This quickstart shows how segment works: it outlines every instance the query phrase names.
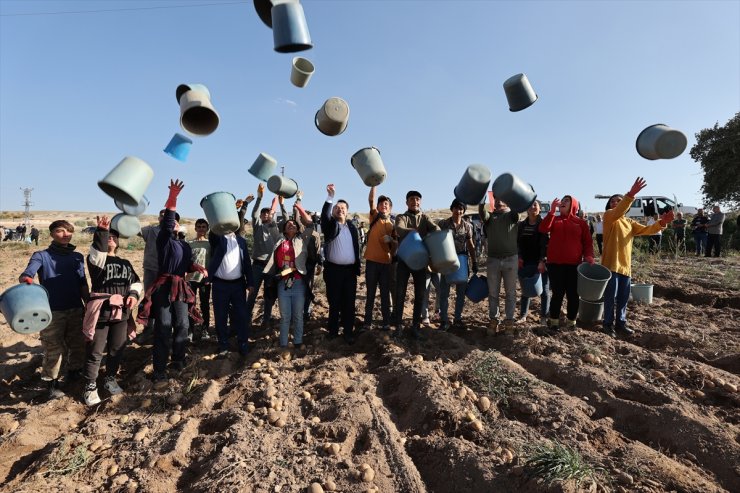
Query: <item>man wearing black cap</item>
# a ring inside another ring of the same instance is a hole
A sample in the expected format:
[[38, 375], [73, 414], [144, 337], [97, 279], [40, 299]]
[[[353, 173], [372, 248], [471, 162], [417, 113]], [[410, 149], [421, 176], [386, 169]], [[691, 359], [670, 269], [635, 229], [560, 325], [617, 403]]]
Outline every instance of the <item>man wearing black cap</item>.
[[[413, 277], [414, 287], [413, 317], [412, 319], [411, 336], [416, 339], [423, 338], [420, 330], [422, 306], [425, 295], [426, 283], [429, 273], [427, 268], [412, 270], [403, 260], [399, 259], [397, 270], [397, 281], [394, 308], [396, 316], [397, 336], [401, 334], [403, 312], [406, 296], [406, 291], [409, 277]], [[410, 232], [415, 231], [423, 238], [429, 233], [440, 229], [426, 214], [421, 213], [421, 193], [412, 189], [406, 195], [407, 211], [396, 217], [395, 230], [401, 243]]]
[[[473, 238], [473, 229], [472, 224], [462, 219], [466, 209], [466, 205], [456, 198], [451, 204], [450, 209], [452, 213], [451, 218], [440, 220], [439, 225], [442, 230], [448, 230], [452, 232], [456, 253], [459, 257], [470, 258], [473, 272], [477, 273], [478, 269]], [[462, 311], [464, 306], [466, 285], [468, 274], [467, 270], [468, 262], [461, 262], [461, 269], [464, 269], [464, 282], [456, 283], [456, 299], [454, 313], [454, 322], [456, 326], [462, 327]], [[440, 281], [440, 289], [441, 331], [450, 329], [448, 310], [449, 302], [450, 284], [443, 274]]]

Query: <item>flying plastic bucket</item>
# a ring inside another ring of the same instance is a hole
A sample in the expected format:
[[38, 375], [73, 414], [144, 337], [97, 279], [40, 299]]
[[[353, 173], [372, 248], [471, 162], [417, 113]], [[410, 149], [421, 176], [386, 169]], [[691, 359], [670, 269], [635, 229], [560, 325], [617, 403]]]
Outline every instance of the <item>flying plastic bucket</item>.
[[420, 270], [427, 267], [429, 260], [429, 253], [425, 244], [418, 232], [411, 230], [402, 241], [398, 248], [397, 255], [411, 270]]
[[224, 235], [238, 230], [240, 226], [238, 213], [234, 206], [235, 202], [235, 196], [228, 192], [215, 192], [206, 196], [201, 200], [200, 205], [205, 214], [211, 230], [214, 234], [220, 235]]
[[0, 309], [11, 328], [15, 331], [22, 334], [30, 334], [39, 332], [47, 327], [53, 318], [49, 303], [47, 290], [39, 284], [29, 284], [23, 283], [11, 287], [0, 295]]
[[186, 162], [193, 142], [191, 139], [178, 133], [176, 133], [168, 144], [164, 150], [164, 152], [179, 161]]
[[138, 206], [147, 188], [153, 179], [154, 173], [153, 169], [144, 161], [135, 157], [127, 156], [106, 175], [103, 179], [98, 182], [98, 186], [108, 195], [120, 203], [132, 206]]
[[137, 236], [141, 229], [140, 220], [134, 215], [130, 215], [121, 213], [116, 215], [111, 219], [110, 228], [119, 232], [120, 237], [125, 239]]

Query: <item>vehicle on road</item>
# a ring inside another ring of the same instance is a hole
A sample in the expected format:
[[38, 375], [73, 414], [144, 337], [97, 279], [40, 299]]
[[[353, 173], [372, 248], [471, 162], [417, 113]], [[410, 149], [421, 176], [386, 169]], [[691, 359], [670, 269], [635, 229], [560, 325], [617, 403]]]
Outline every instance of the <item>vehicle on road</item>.
[[[668, 198], [664, 196], [645, 195], [641, 195], [635, 198], [630, 208], [626, 213], [626, 217], [635, 218], [642, 218], [652, 216], [656, 214], [662, 214], [672, 209], [675, 213], [680, 212], [693, 215], [697, 213], [698, 209], [692, 206], [685, 206], [681, 203], [677, 203], [677, 200]], [[598, 194], [594, 198], [607, 200], [610, 196]]]

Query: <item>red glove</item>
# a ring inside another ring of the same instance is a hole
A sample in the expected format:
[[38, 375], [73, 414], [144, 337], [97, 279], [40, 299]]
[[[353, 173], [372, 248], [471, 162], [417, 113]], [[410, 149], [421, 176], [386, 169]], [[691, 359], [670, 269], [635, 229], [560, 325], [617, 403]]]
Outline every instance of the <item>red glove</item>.
[[523, 258], [519, 257], [518, 260], [518, 268], [521, 269], [524, 267], [524, 262]]
[[171, 210], [175, 210], [176, 208], [177, 197], [184, 187], [184, 183], [179, 180], [171, 180], [169, 187], [170, 192], [166, 203], [165, 204], [165, 208]]
[[24, 277], [23, 280], [26, 284], [30, 284], [29, 285], [34, 283], [33, 278], [29, 277]]
[[585, 259], [585, 261], [592, 265], [595, 263], [594, 257], [592, 256], [586, 256]]
[[673, 210], [669, 210], [668, 212], [664, 213], [661, 217], [660, 221], [659, 221], [662, 227], [664, 227], [668, 226], [672, 222], [674, 218], [674, 214]]
[[633, 184], [630, 190], [627, 194], [629, 196], [633, 198], [643, 189], [646, 187], [646, 182], [642, 177], [638, 177]]

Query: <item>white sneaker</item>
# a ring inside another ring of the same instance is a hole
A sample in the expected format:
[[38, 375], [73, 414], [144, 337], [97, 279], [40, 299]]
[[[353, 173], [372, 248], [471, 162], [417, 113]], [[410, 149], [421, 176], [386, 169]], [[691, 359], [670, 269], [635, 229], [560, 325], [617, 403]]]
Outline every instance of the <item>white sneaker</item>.
[[429, 317], [425, 317], [421, 320], [421, 324], [426, 325], [430, 325], [430, 321]]
[[99, 404], [101, 401], [100, 397], [99, 397], [97, 389], [92, 390], [86, 390], [83, 395], [84, 403], [88, 406]]
[[119, 385], [113, 376], [105, 379], [104, 388], [112, 395], [116, 395], [122, 393], [123, 389]]

